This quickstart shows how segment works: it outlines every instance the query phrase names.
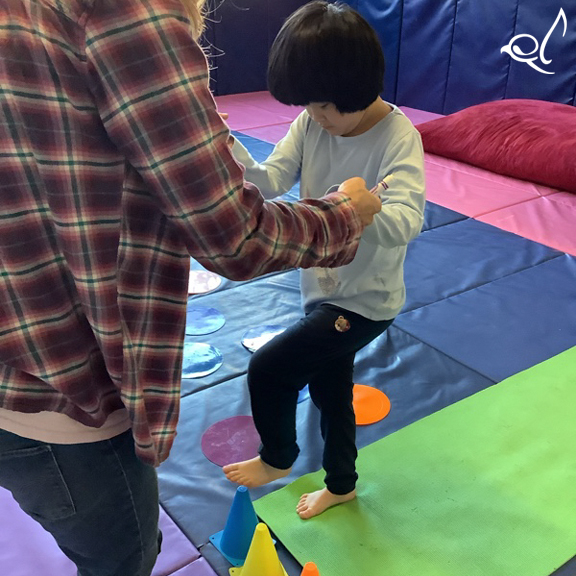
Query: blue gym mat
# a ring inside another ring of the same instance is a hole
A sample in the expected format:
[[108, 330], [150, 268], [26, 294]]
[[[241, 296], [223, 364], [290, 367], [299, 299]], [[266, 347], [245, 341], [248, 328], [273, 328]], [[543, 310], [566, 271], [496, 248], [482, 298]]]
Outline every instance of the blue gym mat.
[[[424, 417], [576, 345], [576, 260], [562, 253], [431, 203], [427, 203], [423, 233], [409, 246], [406, 262], [407, 304], [388, 332], [357, 353], [354, 381], [377, 387], [391, 399], [391, 413], [379, 423], [358, 428], [358, 446], [364, 447]], [[223, 366], [207, 377], [183, 380], [181, 414], [176, 441], [170, 458], [159, 469], [160, 495], [164, 507], [220, 576], [228, 576], [229, 564], [209, 542], [209, 536], [223, 528], [236, 488], [226, 480], [219, 467], [206, 460], [199, 443], [206, 428], [223, 419], [250, 413], [245, 374], [251, 354], [240, 341], [247, 329], [265, 324], [291, 324], [301, 315], [298, 270], [291, 270], [244, 282], [226, 280], [212, 293], [195, 295], [188, 300], [194, 305], [216, 308], [225, 316], [226, 324], [214, 333], [187, 339], [216, 346], [223, 354]], [[317, 411], [309, 399], [298, 404], [298, 437], [303, 449], [290, 476], [253, 492], [254, 499], [282, 486], [297, 477], [319, 468], [322, 448]], [[235, 133], [260, 161], [274, 148], [271, 144]], [[299, 576], [301, 568], [279, 541], [279, 555], [290, 576]], [[553, 576], [574, 576], [576, 561], [570, 561]], [[295, 201], [298, 194], [297, 186], [283, 197]], [[192, 261], [192, 268], [203, 269]]]
[[487, 283], [475, 289], [400, 315], [395, 324], [420, 340], [430, 345], [495, 381], [499, 381], [556, 355], [575, 345], [576, 341], [576, 258], [566, 255], [562, 255], [536, 266]]
[[[219, 467], [212, 463], [203, 455], [200, 444], [202, 435], [212, 424], [237, 415], [250, 414], [249, 397], [244, 374], [203, 390], [196, 391], [182, 399], [178, 434], [170, 457], [158, 470], [162, 503], [170, 515], [195, 545], [199, 547], [218, 573], [224, 575], [229, 565], [216, 551], [208, 557], [211, 544], [207, 544], [209, 536], [223, 528], [235, 491], [235, 486], [226, 481]], [[390, 330], [359, 352], [355, 372], [355, 381], [374, 386], [385, 392], [391, 400], [391, 412], [384, 420], [372, 425], [358, 427], [357, 440], [359, 448], [365, 446], [421, 418], [494, 383], [393, 326]], [[290, 476], [251, 492], [252, 497], [256, 498], [285, 485], [299, 476], [318, 469], [321, 462], [322, 442], [319, 431], [319, 413], [309, 399], [297, 405], [297, 429], [302, 451]], [[291, 562], [288, 554], [285, 561]]]
[[[185, 339], [190, 342], [199, 342], [211, 344], [223, 353], [223, 366], [204, 378], [186, 379], [182, 380], [182, 395], [184, 396], [238, 376], [246, 371], [251, 353], [240, 343], [247, 330], [265, 324], [288, 325], [295, 322], [301, 315], [300, 300], [298, 289], [298, 272], [294, 270], [261, 278], [256, 281], [246, 282], [228, 290], [217, 291], [193, 298], [194, 305], [216, 308], [224, 316], [226, 324], [219, 330], [211, 334], [198, 336], [190, 336]], [[293, 279], [289, 282], [294, 284], [288, 289], [279, 287], [279, 283], [287, 273]]]
[[402, 313], [437, 302], [523, 270], [530, 268], [548, 260], [558, 257], [563, 253], [470, 218], [423, 232], [409, 245], [405, 266], [407, 300]]

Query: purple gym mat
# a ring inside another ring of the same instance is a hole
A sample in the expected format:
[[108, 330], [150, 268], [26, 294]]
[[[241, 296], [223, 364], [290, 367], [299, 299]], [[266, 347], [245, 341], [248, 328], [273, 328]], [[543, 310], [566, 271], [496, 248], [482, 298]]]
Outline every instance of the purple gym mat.
[[253, 417], [244, 415], [232, 417], [215, 423], [206, 430], [202, 436], [201, 443], [202, 451], [208, 460], [219, 466], [224, 466], [232, 463], [249, 459], [257, 456], [260, 443], [260, 437], [254, 426]]
[[[0, 574], [8, 576], [29, 576], [33, 575], [50, 576], [76, 576], [76, 569], [73, 563], [62, 553], [49, 533], [23, 512], [7, 490], [0, 488]], [[159, 524], [163, 534], [163, 545], [152, 576], [168, 576], [176, 573], [180, 576], [205, 575], [214, 574], [202, 567], [209, 566], [204, 562], [198, 565], [198, 571], [185, 572], [180, 570], [191, 563], [196, 565], [200, 555], [198, 551], [161, 507]]]
[[210, 566], [204, 558], [200, 557], [199, 559], [185, 566], [176, 572], [173, 573], [173, 576], [217, 576], [213, 569]]
[[159, 525], [163, 535], [163, 540], [161, 552], [158, 557], [152, 576], [169, 576], [184, 567], [190, 564], [196, 564], [197, 560], [201, 560], [199, 552], [167, 514], [161, 506], [160, 513]]

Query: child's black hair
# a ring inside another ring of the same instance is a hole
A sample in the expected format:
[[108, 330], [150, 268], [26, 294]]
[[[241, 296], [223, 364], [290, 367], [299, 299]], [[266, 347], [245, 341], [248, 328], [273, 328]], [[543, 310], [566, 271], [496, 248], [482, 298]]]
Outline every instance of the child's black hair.
[[379, 95], [383, 89], [385, 62], [380, 42], [373, 28], [360, 14], [347, 5], [339, 2], [332, 3], [321, 0], [314, 0], [297, 9], [285, 22], [274, 41], [269, 55], [268, 74], [268, 88], [275, 99], [284, 104], [305, 106], [313, 102], [333, 103], [339, 112], [347, 113], [365, 110]]

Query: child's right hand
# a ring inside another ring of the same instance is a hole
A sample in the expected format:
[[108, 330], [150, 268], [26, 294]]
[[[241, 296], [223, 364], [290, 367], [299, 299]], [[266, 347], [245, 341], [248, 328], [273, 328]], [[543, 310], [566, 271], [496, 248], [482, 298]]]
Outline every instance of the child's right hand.
[[354, 207], [364, 226], [371, 225], [374, 215], [381, 211], [381, 201], [366, 188], [366, 184], [363, 178], [359, 177], [354, 177], [344, 181], [339, 187], [338, 191], [346, 193], [350, 198]]
[[[229, 147], [232, 148], [234, 144], [234, 138], [232, 134], [230, 134], [227, 142]], [[224, 120], [226, 121], [228, 119], [229, 115], [228, 113], [220, 112], [219, 113], [220, 117]]]

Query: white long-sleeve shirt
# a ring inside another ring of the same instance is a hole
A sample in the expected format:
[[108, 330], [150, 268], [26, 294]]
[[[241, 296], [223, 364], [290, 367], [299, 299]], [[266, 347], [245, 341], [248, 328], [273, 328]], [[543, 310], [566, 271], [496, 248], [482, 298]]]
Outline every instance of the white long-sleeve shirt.
[[301, 198], [318, 198], [351, 176], [362, 176], [370, 189], [385, 177], [392, 176], [381, 210], [364, 232], [356, 256], [350, 264], [337, 268], [314, 268], [301, 271], [301, 287], [304, 310], [308, 311], [321, 302], [331, 303], [373, 320], [392, 319], [399, 313], [405, 301], [403, 266], [407, 244], [418, 235], [422, 227], [425, 201], [425, 182], [422, 145], [419, 133], [401, 111], [391, 103], [392, 111], [365, 133], [353, 137], [332, 136], [311, 119], [306, 111], [302, 112], [291, 125], [287, 135], [278, 142], [270, 156], [263, 163], [257, 163], [242, 144], [236, 140], [233, 147], [234, 156], [246, 167], [245, 179], [256, 184], [265, 198], [272, 198], [289, 191], [299, 179]]

